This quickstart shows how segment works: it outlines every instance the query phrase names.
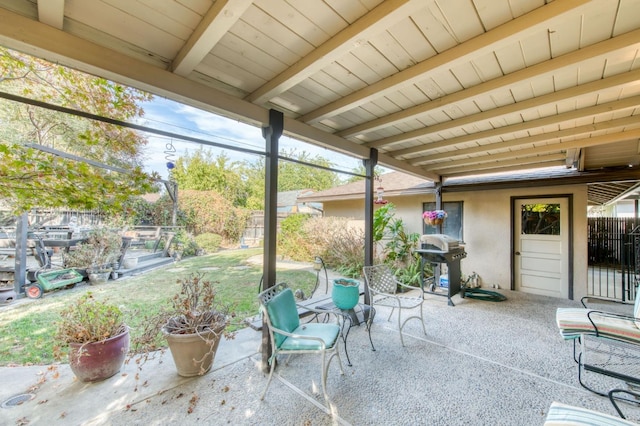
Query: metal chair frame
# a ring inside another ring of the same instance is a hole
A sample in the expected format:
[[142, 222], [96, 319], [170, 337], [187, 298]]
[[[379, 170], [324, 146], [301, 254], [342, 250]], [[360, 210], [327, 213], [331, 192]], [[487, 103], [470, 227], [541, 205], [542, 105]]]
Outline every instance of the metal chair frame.
[[[398, 289], [414, 290], [415, 288], [404, 284], [396, 279], [387, 265], [379, 264], [380, 265], [366, 266], [363, 267], [363, 272], [369, 292], [372, 306], [386, 306], [392, 308], [387, 321], [390, 321], [392, 316], [396, 309], [398, 310], [397, 317], [398, 327], [402, 346], [405, 346], [402, 330], [408, 321], [412, 319], [419, 319], [424, 333], [426, 335], [423, 312], [424, 295], [422, 291], [420, 297], [405, 296], [398, 294]], [[419, 315], [412, 315], [406, 318], [402, 322], [402, 311], [413, 311], [415, 309], [419, 309]]]
[[[288, 355], [285, 361], [286, 366], [292, 354], [320, 354], [322, 367], [321, 380], [324, 398], [328, 399], [326, 388], [327, 372], [333, 358], [337, 358], [341, 374], [345, 375], [339, 353], [340, 331], [338, 316], [334, 314], [335, 323], [299, 323], [298, 307], [295, 303], [291, 290], [286, 283], [279, 283], [260, 293], [258, 297], [263, 318], [268, 328], [273, 353], [269, 358], [270, 370], [267, 384], [260, 399], [263, 400], [272, 380], [277, 356], [281, 354]], [[298, 326], [292, 332], [275, 327], [269, 314], [268, 307], [274, 298], [285, 292], [290, 292], [293, 302], [287, 309], [293, 310], [284, 314], [297, 318]], [[316, 349], [303, 349], [311, 342], [317, 342]], [[295, 346], [299, 343], [302, 348], [290, 349], [282, 348], [286, 341], [288, 347]], [[303, 309], [323, 314], [329, 313], [327, 312], [306, 307]], [[313, 330], [310, 332], [300, 333], [306, 330]], [[318, 331], [314, 336], [313, 331]], [[278, 334], [281, 338], [275, 338]]]

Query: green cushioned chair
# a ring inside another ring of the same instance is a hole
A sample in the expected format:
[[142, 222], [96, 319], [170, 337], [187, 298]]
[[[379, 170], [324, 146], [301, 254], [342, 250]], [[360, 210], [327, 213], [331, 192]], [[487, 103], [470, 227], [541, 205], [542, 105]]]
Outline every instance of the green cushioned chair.
[[[270, 369], [268, 381], [261, 398], [263, 400], [271, 382], [276, 362], [276, 357], [281, 354], [303, 354], [308, 353], [321, 355], [322, 370], [321, 379], [324, 397], [327, 398], [326, 385], [327, 372], [334, 355], [338, 360], [341, 374], [344, 374], [338, 348], [341, 330], [336, 315], [336, 323], [311, 323], [301, 324], [293, 293], [285, 283], [280, 283], [262, 292], [258, 296], [262, 313], [269, 331], [273, 353], [269, 359]], [[325, 310], [318, 313], [326, 314]]]

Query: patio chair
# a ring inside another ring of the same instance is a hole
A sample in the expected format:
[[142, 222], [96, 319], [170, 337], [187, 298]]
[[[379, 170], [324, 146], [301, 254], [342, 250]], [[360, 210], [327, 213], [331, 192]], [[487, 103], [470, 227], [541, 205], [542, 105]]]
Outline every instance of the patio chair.
[[581, 385], [587, 389], [602, 396], [607, 396], [606, 392], [596, 390], [584, 382], [583, 374], [587, 372], [592, 372], [612, 377], [633, 385], [640, 385], [640, 318], [640, 292], [636, 292], [636, 297], [632, 315], [628, 315], [600, 310], [589, 309], [585, 303], [585, 299], [597, 299], [608, 302], [621, 303], [619, 302], [593, 297], [586, 297], [582, 299], [583, 308], [558, 308], [556, 314], [556, 323], [564, 340], [573, 340], [573, 356], [578, 366], [578, 378]]
[[[422, 291], [420, 297], [414, 297], [397, 293], [399, 289], [414, 290], [415, 288], [404, 284], [397, 280], [387, 265], [381, 264], [380, 265], [368, 266], [363, 267], [363, 272], [369, 290], [371, 303], [372, 307], [379, 306], [386, 306], [392, 308], [388, 318], [388, 322], [397, 308], [397, 317], [401, 343], [404, 347], [403, 335], [402, 331], [407, 322], [411, 319], [419, 319], [424, 333], [426, 335], [426, 329], [424, 324], [423, 311], [423, 306], [424, 300]], [[414, 312], [414, 309], [419, 310], [419, 315], [415, 314], [408, 317], [402, 321], [403, 312]]]
[[[290, 356], [294, 354], [319, 354], [321, 358], [321, 382], [324, 396], [327, 400], [326, 384], [327, 372], [333, 357], [337, 358], [341, 374], [344, 374], [338, 348], [340, 340], [340, 329], [337, 316], [335, 315], [336, 323], [309, 323], [301, 324], [293, 293], [285, 283], [280, 283], [262, 292], [258, 296], [262, 313], [268, 327], [273, 353], [269, 359], [270, 369], [268, 381], [260, 399], [263, 400], [271, 382], [276, 362], [276, 357], [281, 354], [290, 355], [285, 362], [286, 365]], [[304, 310], [314, 310], [306, 306]], [[318, 311], [318, 313], [326, 314], [326, 311]]]

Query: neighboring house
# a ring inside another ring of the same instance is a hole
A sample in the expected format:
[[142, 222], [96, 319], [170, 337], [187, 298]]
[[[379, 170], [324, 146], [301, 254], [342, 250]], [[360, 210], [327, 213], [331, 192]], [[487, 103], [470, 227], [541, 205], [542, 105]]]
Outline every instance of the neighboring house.
[[282, 191], [277, 193], [277, 212], [289, 214], [298, 213], [305, 213], [313, 215], [322, 215], [322, 203], [312, 202], [311, 203], [299, 202], [298, 198], [314, 194], [314, 190], [307, 189], [303, 190]]
[[[577, 177], [577, 173], [561, 169], [522, 173], [522, 186], [513, 186], [518, 179], [516, 175], [509, 175], [509, 181], [498, 175], [490, 176], [461, 178], [447, 181], [442, 194], [443, 207], [449, 213], [443, 233], [465, 241], [467, 256], [461, 263], [463, 276], [477, 271], [485, 288], [493, 286], [555, 297], [578, 299], [587, 294], [587, 223], [588, 185], [584, 183], [571, 184], [571, 177]], [[403, 219], [408, 232], [434, 233], [436, 229], [423, 223], [422, 212], [434, 208], [436, 187], [433, 182], [398, 172], [384, 174], [374, 185], [384, 187], [384, 198], [396, 206], [396, 217]], [[299, 202], [323, 202], [325, 216], [339, 216], [364, 220], [364, 180], [299, 197]], [[542, 203], [554, 205], [558, 212], [555, 227], [557, 235], [541, 234], [535, 235], [527, 231], [523, 206]], [[540, 174], [541, 181], [534, 179], [536, 173]]]

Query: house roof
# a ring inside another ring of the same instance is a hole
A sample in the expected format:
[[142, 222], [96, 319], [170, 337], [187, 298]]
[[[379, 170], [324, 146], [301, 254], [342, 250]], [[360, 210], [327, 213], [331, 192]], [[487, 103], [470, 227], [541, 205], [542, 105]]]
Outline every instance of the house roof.
[[69, 1], [0, 0], [0, 44], [260, 127], [267, 125], [270, 108], [285, 113], [284, 130], [287, 135], [361, 158], [369, 158], [372, 148], [378, 149], [380, 165], [437, 182], [456, 177], [568, 165], [597, 182], [604, 170], [640, 165], [640, 83], [640, 2], [633, 0], [342, 0], [293, 1], [289, 0], [112, 1], [98, 0]]
[[[577, 184], [587, 184], [588, 200], [590, 205], [602, 205], [614, 202], [626, 196], [632, 196], [638, 188], [637, 173], [632, 170], [628, 171], [625, 179], [623, 171], [612, 172], [605, 170], [598, 172], [601, 183], [590, 183], [593, 177], [592, 173], [586, 174], [577, 170], [562, 168], [548, 168], [515, 173], [514, 172], [488, 175], [468, 176], [448, 179], [442, 186], [442, 193], [476, 190], [480, 188], [487, 189], [511, 189], [535, 185], [542, 186], [547, 186]], [[381, 175], [377, 185], [384, 187], [384, 196], [389, 197], [431, 193], [435, 192], [436, 186], [433, 181], [419, 178], [400, 172], [392, 172]], [[306, 195], [298, 197], [299, 202], [321, 202], [364, 198], [365, 190], [365, 180], [359, 180], [354, 182]]]
[[313, 191], [308, 189], [304, 189], [306, 190], [302, 190], [282, 191], [277, 193], [277, 207], [293, 206], [297, 204], [298, 197], [313, 193]]

